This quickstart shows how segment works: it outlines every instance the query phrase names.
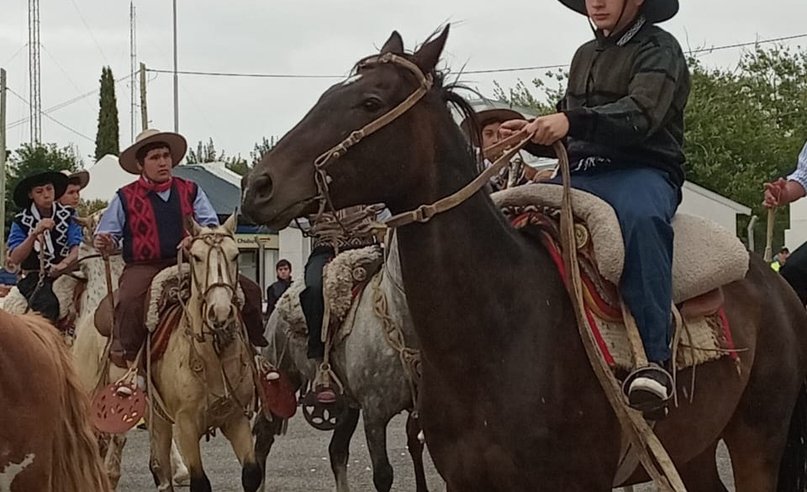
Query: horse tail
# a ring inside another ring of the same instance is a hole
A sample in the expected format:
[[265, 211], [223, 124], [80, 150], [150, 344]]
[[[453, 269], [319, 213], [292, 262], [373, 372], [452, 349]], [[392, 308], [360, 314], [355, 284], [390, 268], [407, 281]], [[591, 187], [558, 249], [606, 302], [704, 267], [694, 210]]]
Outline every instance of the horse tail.
[[807, 381], [805, 381], [800, 389], [794, 410], [791, 418], [786, 445], [779, 468], [777, 492], [802, 492], [807, 490]]
[[89, 419], [90, 411], [90, 402], [73, 366], [71, 353], [59, 334], [44, 319], [33, 319], [28, 323], [34, 333], [43, 343], [47, 352], [52, 355], [60, 377], [56, 380], [57, 390], [54, 396], [54, 403], [59, 410], [60, 419], [53, 440], [53, 465], [52, 476], [53, 492], [69, 492], [78, 490], [93, 492], [106, 492], [110, 490], [108, 479], [100, 457], [97, 441]]

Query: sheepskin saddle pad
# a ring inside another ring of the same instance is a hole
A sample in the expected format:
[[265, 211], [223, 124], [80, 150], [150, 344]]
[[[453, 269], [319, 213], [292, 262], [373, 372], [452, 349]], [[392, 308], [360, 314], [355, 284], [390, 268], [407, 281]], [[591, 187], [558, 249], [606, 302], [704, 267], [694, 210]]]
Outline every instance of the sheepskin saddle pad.
[[[179, 324], [182, 318], [182, 304], [187, 304], [191, 294], [191, 282], [190, 265], [184, 263], [180, 266], [176, 265], [168, 267], [159, 272], [153, 279], [146, 300], [146, 310], [145, 323], [150, 333], [152, 361], [159, 360], [167, 347], [170, 336]], [[239, 284], [236, 293], [238, 306], [243, 306], [243, 292]]]
[[[674, 238], [673, 269], [673, 301], [677, 304], [702, 295], [729, 283], [743, 279], [748, 271], [749, 255], [744, 246], [734, 234], [710, 220], [681, 213], [673, 219]], [[620, 228], [614, 211], [607, 203], [595, 196], [579, 190], [572, 190], [572, 201], [575, 219], [585, 225], [593, 246], [593, 253], [599, 273], [609, 282], [618, 285], [623, 270], [625, 250]], [[527, 208], [560, 210], [563, 187], [552, 184], [533, 184], [504, 190], [493, 195], [494, 202], [509, 215]]]
[[[681, 369], [729, 355], [737, 359], [729, 325], [722, 306], [723, 300], [721, 286], [743, 278], [748, 269], [748, 253], [733, 235], [710, 221], [680, 213], [674, 220], [675, 239], [674, 248], [674, 300], [684, 318], [678, 349], [676, 364]], [[619, 226], [613, 209], [599, 198], [578, 190], [573, 190], [572, 198], [575, 220], [575, 237], [584, 289], [586, 320], [607, 362], [614, 368], [628, 370], [632, 368], [632, 358], [622, 317], [617, 287], [624, 263], [624, 247]], [[513, 188], [494, 194], [493, 199], [518, 230], [539, 230], [538, 237], [551, 256], [561, 274], [565, 271], [560, 246], [559, 218], [562, 190], [561, 186], [540, 184]], [[713, 251], [722, 251], [722, 256], [715, 258]]]
[[[353, 307], [372, 278], [379, 273], [383, 263], [383, 252], [379, 245], [343, 251], [327, 264], [323, 273], [323, 295], [326, 306], [325, 321], [331, 329], [336, 330], [335, 335], [343, 339], [352, 330], [352, 323], [347, 322]], [[280, 299], [276, 306], [280, 316], [288, 323], [292, 332], [298, 335], [307, 335], [308, 330], [300, 302], [300, 294], [305, 288], [304, 282], [296, 280]]]

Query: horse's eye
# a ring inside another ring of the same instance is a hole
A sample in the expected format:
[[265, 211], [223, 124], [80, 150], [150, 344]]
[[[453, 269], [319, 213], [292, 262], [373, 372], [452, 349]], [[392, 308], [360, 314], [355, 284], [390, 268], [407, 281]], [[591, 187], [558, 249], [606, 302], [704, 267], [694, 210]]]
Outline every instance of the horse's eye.
[[203, 261], [202, 257], [196, 254], [191, 254], [193, 260], [197, 262], [201, 262]]
[[362, 104], [363, 108], [369, 111], [375, 111], [379, 110], [382, 106], [383, 102], [379, 98], [375, 97], [371, 97], [364, 100]]

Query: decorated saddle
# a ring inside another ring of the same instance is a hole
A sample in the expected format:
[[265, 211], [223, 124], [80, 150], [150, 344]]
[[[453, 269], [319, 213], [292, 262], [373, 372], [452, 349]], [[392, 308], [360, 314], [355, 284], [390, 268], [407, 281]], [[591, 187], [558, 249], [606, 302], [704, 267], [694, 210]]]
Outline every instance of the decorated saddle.
[[[693, 366], [728, 355], [736, 359], [731, 332], [723, 308], [722, 286], [744, 278], [748, 269], [749, 255], [741, 242], [731, 233], [709, 220], [679, 213], [674, 219], [673, 300], [683, 317], [678, 347], [673, 347], [678, 368]], [[584, 289], [586, 318], [605, 360], [615, 369], [632, 370], [632, 357], [625, 327], [617, 287], [624, 265], [624, 246], [617, 218], [612, 208], [599, 198], [579, 190], [571, 190], [575, 221], [575, 239]], [[565, 273], [560, 245], [559, 227], [562, 187], [554, 184], [532, 184], [500, 191], [491, 196], [516, 228], [535, 233], [549, 252], [563, 277]]]
[[[164, 353], [170, 336], [179, 324], [182, 316], [182, 304], [187, 302], [191, 294], [191, 283], [190, 268], [188, 264], [182, 264], [181, 267], [176, 265], [168, 267], [159, 272], [153, 279], [148, 293], [144, 301], [146, 305], [145, 324], [151, 336], [151, 352], [153, 361], [159, 360]], [[113, 304], [117, 304], [117, 289], [113, 294], [114, 302], [109, 302], [108, 297], [100, 304], [95, 313], [95, 323], [98, 330], [103, 336], [108, 336], [112, 329], [113, 311]], [[243, 293], [239, 285], [237, 292], [238, 302], [242, 307], [244, 300]]]
[[[326, 265], [323, 275], [323, 294], [326, 306], [324, 325], [334, 339], [344, 339], [351, 331], [353, 324], [349, 321], [355, 305], [355, 300], [359, 298], [364, 288], [380, 270], [383, 264], [383, 253], [380, 246], [369, 246], [342, 252]], [[304, 282], [294, 282], [278, 301], [276, 308], [297, 336], [307, 336], [308, 330], [300, 302], [300, 294], [305, 287]]]
[[[66, 343], [71, 346], [75, 335], [75, 323], [81, 308], [80, 302], [81, 296], [86, 287], [86, 279], [82, 278], [80, 273], [75, 272], [69, 275], [60, 275], [53, 283], [53, 291], [59, 302], [59, 320], [55, 326], [65, 338]], [[2, 308], [8, 312], [16, 314], [24, 314], [28, 308], [28, 302], [16, 286], [10, 288], [6, 296], [2, 298]]]

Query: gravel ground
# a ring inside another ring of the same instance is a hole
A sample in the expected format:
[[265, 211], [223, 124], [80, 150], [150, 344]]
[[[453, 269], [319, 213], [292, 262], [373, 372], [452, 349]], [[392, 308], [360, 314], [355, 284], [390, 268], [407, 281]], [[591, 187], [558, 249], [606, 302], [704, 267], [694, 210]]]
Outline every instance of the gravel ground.
[[[324, 492], [334, 490], [334, 483], [326, 451], [331, 434], [312, 429], [299, 415], [290, 422], [288, 433], [277, 441], [269, 457], [267, 467], [267, 490], [273, 491], [308, 492]], [[207, 474], [216, 492], [240, 492], [240, 469], [234, 454], [225, 439], [219, 436], [208, 442], [202, 441], [203, 460]], [[135, 430], [130, 433], [124, 453], [122, 476], [118, 490], [124, 492], [138, 492], [154, 490], [153, 482], [148, 467], [148, 437], [145, 431]], [[388, 453], [395, 475], [393, 491], [414, 491], [414, 475], [410, 459], [406, 449], [405, 416], [401, 415], [392, 420], [388, 429]], [[348, 471], [351, 488], [356, 491], [373, 491], [372, 474], [361, 422], [351, 442], [351, 454]], [[446, 489], [426, 453], [426, 472], [430, 490], [439, 492]], [[719, 467], [725, 482], [733, 490], [730, 464], [725, 451], [721, 446], [719, 453]], [[648, 492], [656, 490], [650, 485], [635, 486], [635, 492]]]

